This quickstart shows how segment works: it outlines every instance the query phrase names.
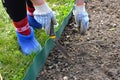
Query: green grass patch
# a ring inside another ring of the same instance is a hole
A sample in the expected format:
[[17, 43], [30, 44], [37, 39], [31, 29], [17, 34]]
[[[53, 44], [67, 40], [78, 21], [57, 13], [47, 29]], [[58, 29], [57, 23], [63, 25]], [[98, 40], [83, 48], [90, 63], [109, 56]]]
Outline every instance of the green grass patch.
[[[19, 49], [19, 47], [17, 43], [17, 38], [15, 32], [15, 30], [13, 24], [12, 24], [10, 19], [3, 7], [1, 3], [1, 0], [0, 3], [0, 72], [2, 75], [4, 79], [5, 80], [21, 80], [23, 77], [26, 71], [26, 70], [29, 66], [32, 61], [33, 61], [35, 54], [29, 55], [31, 56], [26, 56], [21, 53]], [[74, 2], [74, 0], [48, 0], [48, 3], [55, 12], [57, 21], [59, 25], [61, 24], [63, 19], [64, 19], [64, 17], [68, 14], [72, 7]], [[35, 30], [35, 35], [38, 40], [41, 44], [43, 47], [45, 43], [45, 41], [50, 37], [46, 35], [44, 30]], [[56, 32], [59, 28], [59, 26], [56, 29], [55, 27]]]

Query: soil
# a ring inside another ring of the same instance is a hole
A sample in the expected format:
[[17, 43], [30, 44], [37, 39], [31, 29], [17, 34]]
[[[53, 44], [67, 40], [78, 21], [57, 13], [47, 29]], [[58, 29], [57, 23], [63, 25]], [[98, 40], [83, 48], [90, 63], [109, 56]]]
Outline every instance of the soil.
[[118, 0], [89, 0], [88, 4], [87, 5], [87, 11], [89, 14], [90, 21], [89, 28], [89, 29], [85, 35], [81, 35], [80, 33], [75, 26], [76, 26], [74, 18], [74, 16], [70, 19], [69, 23], [66, 27], [62, 34], [61, 38], [60, 38], [59, 42], [64, 48], [69, 56], [66, 57], [65, 54], [56, 47], [51, 51], [46, 63], [43, 69], [40, 73], [37, 78], [37, 80], [120, 80], [120, 1]]

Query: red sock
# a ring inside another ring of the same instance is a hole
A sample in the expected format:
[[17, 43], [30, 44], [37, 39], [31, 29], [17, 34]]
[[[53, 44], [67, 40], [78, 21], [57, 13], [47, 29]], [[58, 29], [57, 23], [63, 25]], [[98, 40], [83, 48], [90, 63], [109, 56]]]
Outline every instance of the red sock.
[[13, 23], [16, 28], [17, 32], [19, 32], [21, 34], [25, 35], [29, 35], [30, 33], [30, 28], [27, 17], [21, 20], [22, 21], [14, 22], [13, 20]]
[[35, 9], [28, 6], [27, 7], [27, 11], [28, 15], [33, 16], [33, 13]]

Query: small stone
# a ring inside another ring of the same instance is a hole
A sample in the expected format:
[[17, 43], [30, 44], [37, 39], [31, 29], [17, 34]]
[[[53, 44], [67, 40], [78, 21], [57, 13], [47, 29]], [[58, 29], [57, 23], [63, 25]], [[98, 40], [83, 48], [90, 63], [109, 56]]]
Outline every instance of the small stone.
[[71, 36], [68, 35], [65, 37], [69, 38]]
[[69, 77], [65, 76], [64, 75], [63, 80], [68, 80], [68, 78]]

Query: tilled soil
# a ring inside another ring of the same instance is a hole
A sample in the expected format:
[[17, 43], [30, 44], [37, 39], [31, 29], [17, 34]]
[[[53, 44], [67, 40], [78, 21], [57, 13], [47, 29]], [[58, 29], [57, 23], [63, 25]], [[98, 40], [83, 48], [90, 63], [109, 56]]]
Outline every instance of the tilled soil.
[[80, 35], [80, 32], [78, 31], [77, 30], [75, 26], [76, 26], [74, 19], [74, 17], [72, 17], [62, 34], [61, 38], [60, 38], [59, 42], [64, 48], [69, 56], [66, 57], [59, 49], [55, 47], [50, 53], [51, 53], [48, 58], [46, 63], [42, 71], [37, 78], [37, 80], [120, 80], [120, 1], [118, 0], [89, 0], [89, 2], [87, 6], [87, 10], [89, 14], [90, 20], [89, 30], [87, 31], [86, 35]]

